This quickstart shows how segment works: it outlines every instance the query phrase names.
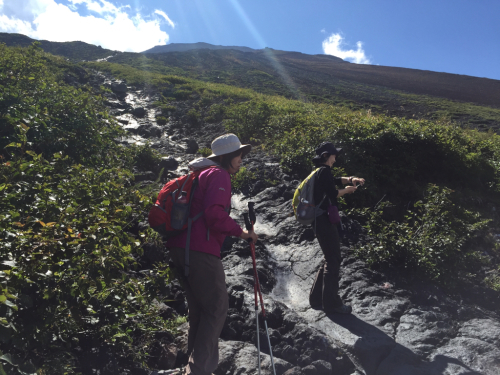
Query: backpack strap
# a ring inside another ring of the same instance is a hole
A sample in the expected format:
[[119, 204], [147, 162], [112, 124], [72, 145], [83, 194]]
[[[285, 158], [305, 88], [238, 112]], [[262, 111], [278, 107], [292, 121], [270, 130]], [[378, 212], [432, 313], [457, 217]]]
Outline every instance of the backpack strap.
[[[315, 206], [316, 208], [316, 210], [321, 207], [321, 206], [327, 197], [326, 192], [319, 204]], [[314, 225], [313, 230], [315, 237], [316, 235], [316, 229], [317, 213], [315, 213]], [[319, 172], [322, 167], [321, 167], [316, 170], [316, 173], [314, 177], [316, 180], [317, 183]]]
[[192, 223], [197, 220], [202, 216], [203, 216], [204, 212], [202, 211], [197, 215], [193, 218], [189, 218], [188, 221], [188, 225], [186, 242], [185, 253], [185, 272], [184, 272], [186, 277], [188, 277], [189, 273], [189, 257], [190, 243], [190, 239]]
[[[315, 214], [314, 225], [313, 231], [315, 236], [316, 236], [316, 224], [317, 216], [319, 216]], [[320, 207], [326, 198], [327, 197], [326, 193], [321, 201], [316, 207]]]

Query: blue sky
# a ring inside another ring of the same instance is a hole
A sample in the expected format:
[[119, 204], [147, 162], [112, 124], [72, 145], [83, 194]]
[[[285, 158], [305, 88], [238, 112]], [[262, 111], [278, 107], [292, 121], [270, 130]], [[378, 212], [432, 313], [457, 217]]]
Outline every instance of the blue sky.
[[245, 46], [258, 49], [263, 47], [314, 54], [332, 54], [353, 62], [428, 70], [500, 79], [500, 0], [419, 0], [415, 1], [393, 0], [160, 0], [0, 0], [0, 31], [22, 33], [37, 39], [60, 41], [80, 40], [110, 49], [140, 52], [159, 44], [205, 42], [213, 44]]

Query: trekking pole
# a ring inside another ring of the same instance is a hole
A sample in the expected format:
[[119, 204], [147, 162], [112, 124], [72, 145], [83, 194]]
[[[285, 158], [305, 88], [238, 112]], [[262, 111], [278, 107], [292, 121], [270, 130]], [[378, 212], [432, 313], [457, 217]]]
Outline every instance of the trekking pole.
[[[248, 241], [250, 245], [253, 266], [254, 272], [254, 287], [255, 305], [257, 328], [258, 361], [259, 369], [259, 374], [261, 373], [260, 354], [260, 346], [258, 314], [258, 308], [257, 291], [260, 298], [262, 314], [265, 326], [269, 349], [270, 353], [270, 357], [274, 375], [276, 375], [275, 367], [274, 362], [268, 329], [267, 322], [266, 314], [257, 271], [256, 260], [255, 245], [250, 237]], [[244, 218], [247, 231], [252, 231], [255, 229], [253, 227], [256, 221], [256, 218], [254, 210], [254, 202], [248, 202], [249, 210], [249, 214], [244, 214]]]

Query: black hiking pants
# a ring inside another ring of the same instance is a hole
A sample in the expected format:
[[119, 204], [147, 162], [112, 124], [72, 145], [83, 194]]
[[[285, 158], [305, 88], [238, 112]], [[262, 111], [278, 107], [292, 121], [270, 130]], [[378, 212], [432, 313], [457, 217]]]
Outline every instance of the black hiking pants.
[[338, 231], [336, 226], [331, 223], [327, 215], [321, 215], [316, 220], [316, 235], [320, 246], [324, 255], [325, 261], [324, 266], [320, 267], [316, 275], [315, 280], [311, 289], [309, 299], [310, 305], [315, 308], [322, 308], [326, 310], [338, 307], [342, 305], [342, 300], [338, 294], [339, 290], [340, 267], [341, 261], [340, 240]]

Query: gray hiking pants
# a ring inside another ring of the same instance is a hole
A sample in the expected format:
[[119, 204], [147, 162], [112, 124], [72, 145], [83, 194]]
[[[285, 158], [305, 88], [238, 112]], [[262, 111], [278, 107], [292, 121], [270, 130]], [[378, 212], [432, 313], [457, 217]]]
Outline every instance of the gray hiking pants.
[[190, 270], [188, 278], [184, 277], [184, 262], [185, 248], [169, 248], [171, 258], [175, 265], [181, 278], [186, 294], [188, 306], [189, 329], [188, 338], [188, 351], [190, 355], [186, 373], [194, 375], [210, 375], [217, 367], [219, 358], [218, 345], [218, 340], [224, 325], [228, 308], [228, 295], [225, 280], [225, 276], [221, 259], [213, 255], [197, 251], [190, 251]]
[[311, 307], [329, 309], [338, 307], [342, 305], [342, 300], [338, 294], [339, 290], [339, 282], [341, 261], [340, 240], [337, 227], [331, 223], [327, 215], [321, 215], [316, 220], [316, 234], [319, 244], [324, 255], [325, 261], [324, 266], [318, 270], [315, 280], [311, 289], [309, 298]]

